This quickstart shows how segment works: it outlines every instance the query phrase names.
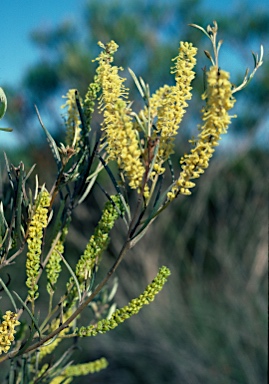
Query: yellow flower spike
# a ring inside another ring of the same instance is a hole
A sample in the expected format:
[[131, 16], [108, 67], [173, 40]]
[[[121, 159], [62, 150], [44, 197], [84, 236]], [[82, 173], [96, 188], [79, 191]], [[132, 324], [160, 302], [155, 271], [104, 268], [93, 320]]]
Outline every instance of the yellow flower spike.
[[[79, 141], [80, 137], [81, 127], [80, 129], [81, 122], [76, 102], [76, 89], [70, 89], [67, 93], [63, 98], [67, 98], [66, 103], [61, 106], [62, 109], [67, 108], [66, 117], [66, 145], [72, 147], [72, 148], [76, 147], [76, 146]], [[82, 106], [82, 101], [80, 98], [80, 102]]]
[[62, 260], [60, 254], [63, 254], [64, 250], [64, 246], [61, 238], [57, 243], [46, 265], [47, 279], [48, 283], [47, 284], [47, 290], [50, 295], [55, 291], [55, 286], [58, 279], [58, 277], [61, 271], [61, 262]]
[[20, 323], [17, 319], [17, 314], [10, 311], [6, 311], [5, 315], [3, 316], [3, 320], [4, 319], [0, 325], [0, 356], [4, 351], [4, 354], [8, 352], [11, 346], [12, 341], [14, 341], [14, 336], [16, 332], [14, 328], [20, 324]]
[[119, 77], [119, 67], [111, 65], [113, 59], [112, 55], [116, 50], [118, 46], [112, 41], [106, 46], [99, 44], [105, 51], [101, 53], [97, 59], [99, 66], [97, 69], [97, 77], [102, 89], [102, 93], [99, 104], [99, 108], [103, 113], [104, 119], [102, 125], [102, 129], [104, 132], [104, 138], [107, 144], [108, 161], [116, 160], [120, 169], [125, 173], [129, 181], [129, 186], [133, 189], [138, 189], [142, 181], [144, 173], [144, 168], [140, 159], [142, 154], [140, 149], [136, 131], [132, 122], [131, 111], [128, 104], [125, 100], [128, 96], [128, 91], [123, 84], [126, 79]]
[[[108, 364], [107, 360], [104, 358], [102, 358], [95, 361], [87, 363], [74, 365], [71, 365], [64, 369], [60, 376], [55, 377], [49, 384], [67, 383], [72, 381], [73, 376], [74, 377], [83, 376], [85, 376], [92, 373], [98, 372], [103, 369], [107, 368]], [[68, 380], [68, 377], [71, 381], [63, 381], [66, 379]]]
[[[154, 138], [158, 137], [160, 141], [157, 158], [154, 167], [154, 172], [152, 172], [152, 177], [154, 177], [156, 173], [159, 174], [163, 173], [165, 169], [161, 166], [174, 151], [174, 141], [178, 131], [179, 127], [188, 105], [187, 100], [191, 100], [191, 83], [195, 76], [193, 69], [196, 63], [196, 59], [195, 57], [197, 50], [191, 43], [185, 42], [180, 42], [179, 53], [172, 61], [175, 61], [175, 65], [171, 69], [171, 73], [175, 75], [176, 86], [171, 86], [165, 85], [158, 90], [152, 96], [149, 101], [150, 109], [150, 119], [152, 123], [157, 118], [156, 129], [151, 136]], [[146, 116], [149, 114], [147, 108], [142, 112]]]
[[153, 279], [152, 283], [148, 285], [144, 292], [137, 298], [133, 299], [128, 305], [116, 310], [110, 317], [109, 319], [100, 320], [97, 324], [86, 327], [77, 328], [75, 331], [77, 335], [81, 337], [90, 336], [94, 336], [100, 333], [105, 333], [110, 330], [113, 329], [130, 317], [135, 314], [136, 314], [141, 310], [143, 306], [149, 304], [161, 290], [166, 282], [169, 275], [170, 275], [170, 271], [166, 266], [161, 267], [157, 276]]
[[93, 82], [89, 84], [87, 92], [84, 99], [83, 108], [85, 119], [85, 123], [89, 131], [91, 130], [91, 126], [90, 126], [93, 113], [94, 113], [95, 99], [96, 101], [98, 93], [100, 90], [100, 84], [99, 84], [97, 76], [95, 76]]
[[[80, 258], [77, 263], [75, 272], [81, 287], [81, 290], [84, 291], [86, 287], [85, 288], [85, 283], [89, 284], [92, 274], [93, 269], [95, 265], [100, 263], [101, 257], [103, 252], [107, 247], [110, 240], [109, 233], [113, 227], [120, 214], [124, 212], [120, 197], [112, 194], [111, 198], [114, 203], [110, 201], [106, 203], [103, 211], [102, 216], [95, 229], [94, 233], [91, 237], [87, 245], [83, 255]], [[67, 284], [67, 291], [73, 284], [73, 279], [71, 278]]]
[[61, 375], [62, 376], [58, 376], [54, 378], [50, 381], [50, 384], [68, 384], [72, 382], [73, 381], [72, 377], [70, 378], [65, 378], [65, 377]]
[[102, 358], [95, 361], [87, 363], [75, 365], [72, 365], [68, 367], [64, 370], [63, 374], [67, 376], [79, 376], [86, 375], [90, 373], [94, 373], [106, 368], [108, 365], [108, 361], [104, 358]]
[[158, 106], [158, 110], [157, 115], [158, 119], [157, 124], [157, 130], [163, 139], [161, 149], [165, 157], [164, 162], [172, 152], [173, 154], [173, 146], [171, 145], [177, 133], [181, 121], [188, 105], [186, 101], [191, 99], [191, 83], [195, 76], [193, 69], [196, 63], [196, 58], [197, 48], [193, 47], [192, 43], [184, 42], [180, 42], [179, 55], [171, 61], [175, 61], [175, 65], [171, 69], [171, 73], [175, 75], [176, 85], [171, 87], [167, 88]]
[[29, 227], [29, 231], [27, 241], [28, 245], [28, 249], [26, 261], [26, 274], [27, 276], [26, 285], [28, 288], [28, 298], [32, 303], [38, 296], [38, 286], [36, 282], [40, 267], [40, 260], [42, 244], [43, 233], [43, 229], [47, 227], [48, 219], [47, 215], [48, 213], [48, 208], [50, 204], [50, 196], [47, 190], [43, 189], [38, 196], [36, 200], [36, 204], [38, 202], [35, 212], [31, 220]]
[[178, 179], [172, 189], [167, 196], [169, 200], [173, 200], [178, 194], [183, 194], [187, 195], [191, 194], [190, 188], [192, 188], [196, 185], [191, 180], [199, 177], [209, 165], [209, 161], [213, 154], [222, 134], [226, 133], [232, 117], [237, 117], [228, 114], [228, 111], [233, 107], [236, 100], [232, 95], [232, 85], [229, 80], [229, 73], [222, 70], [218, 70], [217, 66], [212, 66], [207, 74], [207, 91], [202, 95], [202, 99], [206, 100], [206, 106], [202, 109], [204, 125], [199, 128], [200, 132], [194, 148], [191, 150], [190, 154], [185, 154], [180, 161], [182, 170]]
[[61, 271], [61, 263], [62, 259], [60, 255], [64, 254], [64, 241], [68, 232], [68, 228], [66, 227], [62, 230], [62, 234], [55, 247], [46, 265], [47, 281], [47, 292], [51, 295], [54, 293], [56, 284], [60, 273]]

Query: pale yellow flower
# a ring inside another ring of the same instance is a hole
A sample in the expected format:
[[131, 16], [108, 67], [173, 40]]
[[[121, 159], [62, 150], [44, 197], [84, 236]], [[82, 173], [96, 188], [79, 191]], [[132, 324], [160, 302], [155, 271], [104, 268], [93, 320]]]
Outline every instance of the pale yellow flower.
[[13, 341], [14, 341], [14, 336], [16, 332], [14, 328], [20, 324], [20, 323], [17, 319], [17, 314], [10, 311], [6, 311], [5, 315], [3, 316], [3, 320], [4, 319], [0, 325], [0, 356], [3, 352], [7, 353], [9, 350]]
[[228, 112], [233, 106], [236, 101], [232, 95], [232, 85], [229, 80], [229, 73], [219, 69], [213, 65], [207, 74], [207, 87], [206, 92], [202, 95], [202, 99], [206, 100], [206, 105], [202, 110], [204, 124], [199, 128], [200, 132], [194, 147], [189, 154], [185, 154], [180, 161], [182, 170], [178, 179], [172, 189], [168, 194], [168, 198], [172, 200], [179, 194], [187, 195], [191, 194], [190, 188], [192, 188], [196, 185], [191, 180], [199, 177], [209, 165], [209, 161], [213, 154], [222, 134], [225, 134], [233, 116], [229, 115]]
[[141, 152], [137, 135], [130, 113], [130, 108], [125, 100], [128, 96], [128, 91], [123, 84], [125, 79], [119, 76], [119, 67], [110, 65], [113, 61], [112, 54], [117, 50], [117, 45], [113, 41], [105, 46], [100, 43], [100, 45], [106, 50], [101, 53], [97, 59], [99, 66], [97, 70], [97, 76], [102, 88], [102, 94], [100, 100], [99, 108], [103, 113], [104, 118], [101, 129], [104, 131], [104, 138], [107, 143], [108, 160], [116, 160], [119, 167], [124, 173], [129, 181], [129, 186], [133, 189], [137, 189], [140, 187], [144, 173], [144, 168], [141, 159]]
[[156, 91], [149, 100], [149, 110], [147, 107], [143, 112], [143, 116], [148, 116], [148, 109], [150, 112], [150, 116], [151, 124], [155, 122], [155, 129], [151, 135], [154, 140], [157, 136], [160, 140], [157, 158], [153, 169], [152, 176], [163, 173], [165, 169], [162, 165], [174, 151], [174, 141], [179, 129], [180, 124], [188, 106], [187, 101], [191, 99], [192, 96], [191, 91], [191, 83], [195, 76], [193, 69], [196, 63], [196, 59], [195, 57], [197, 50], [191, 43], [185, 42], [180, 42], [179, 55], [172, 60], [176, 63], [171, 69], [171, 73], [175, 75], [176, 84], [172, 86], [165, 85]]
[[36, 283], [37, 278], [40, 268], [40, 258], [42, 246], [43, 230], [47, 227], [48, 219], [48, 208], [50, 204], [50, 196], [47, 190], [43, 189], [38, 196], [36, 200], [37, 207], [29, 225], [29, 232], [27, 240], [28, 245], [28, 249], [26, 261], [26, 274], [27, 276], [26, 285], [28, 288], [28, 297], [30, 301], [34, 301], [38, 296], [38, 286]]

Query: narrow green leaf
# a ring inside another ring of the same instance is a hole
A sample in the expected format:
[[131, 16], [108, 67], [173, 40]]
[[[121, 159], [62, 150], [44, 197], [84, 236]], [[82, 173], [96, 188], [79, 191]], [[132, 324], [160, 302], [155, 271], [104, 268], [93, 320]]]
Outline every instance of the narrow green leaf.
[[15, 208], [16, 212], [15, 229], [15, 235], [19, 240], [21, 244], [23, 241], [21, 233], [21, 221], [22, 213], [21, 215], [22, 199], [22, 185], [24, 173], [24, 165], [21, 161], [20, 166], [19, 173], [19, 177], [17, 189], [16, 200], [16, 204]]
[[34, 327], [32, 323], [32, 325], [30, 331], [30, 333], [25, 343], [22, 347], [18, 352], [16, 355], [16, 357], [22, 355], [24, 352], [30, 345], [33, 339], [34, 335], [36, 331], [35, 325]]
[[0, 205], [0, 250], [1, 248], [5, 242], [8, 235], [8, 225], [6, 220], [4, 214], [3, 204], [1, 200]]
[[172, 179], [172, 183], [176, 182], [175, 181], [175, 176], [173, 164], [170, 155], [167, 161], [168, 165], [171, 175]]
[[55, 376], [53, 377], [61, 375], [61, 372], [70, 365], [72, 364], [72, 361], [67, 362], [68, 358], [69, 359], [74, 347], [70, 347], [67, 351], [65, 351], [57, 361], [51, 366], [50, 366], [46, 372], [46, 376], [52, 377], [51, 376], [51, 375]]
[[103, 168], [103, 165], [99, 166], [100, 163], [99, 163], [96, 170], [87, 178], [88, 184], [85, 190], [82, 195], [78, 201], [78, 204], [81, 204], [86, 198], [92, 189], [94, 185], [99, 174]]
[[79, 98], [79, 94], [77, 90], [76, 90], [75, 94], [75, 98], [76, 104], [79, 114], [81, 123], [82, 133], [83, 139], [84, 137], [83, 143], [83, 147], [88, 146], [88, 144], [86, 141], [86, 139], [89, 133], [87, 127], [86, 121], [82, 106]]
[[252, 53], [252, 54], [254, 62], [254, 68], [256, 68], [258, 61], [258, 55], [253, 52]]
[[[132, 244], [136, 244], [134, 243], [133, 242], [137, 236], [138, 236], [142, 233], [145, 234], [145, 230], [153, 221], [158, 216], [162, 209], [162, 206], [165, 201], [167, 197], [167, 193], [171, 190], [171, 184], [164, 192], [158, 200], [157, 202], [151, 211], [150, 215], [149, 216], [145, 221], [142, 226], [132, 239]], [[141, 237], [138, 238], [141, 239]]]
[[130, 218], [130, 209], [124, 198], [120, 189], [112, 172], [108, 166], [103, 158], [99, 155], [98, 158], [99, 158], [101, 162], [108, 174], [116, 190], [120, 197], [126, 211], [129, 220]]
[[15, 379], [14, 360], [11, 360], [8, 379], [8, 381], [9, 379], [8, 384], [13, 384], [15, 383]]
[[104, 159], [99, 155], [98, 154], [98, 158], [99, 158], [101, 162], [108, 174], [118, 194], [121, 195], [121, 191], [112, 172], [109, 167], [106, 163]]
[[11, 128], [0, 128], [0, 131], [11, 132], [14, 130]]
[[156, 145], [155, 145], [153, 154], [153, 158], [150, 165], [149, 174], [150, 175], [154, 166], [157, 156], [160, 143], [159, 139]]
[[33, 171], [36, 166], [36, 164], [34, 164], [30, 169], [27, 174], [25, 178], [25, 181], [29, 178]]
[[14, 308], [15, 313], [16, 312], [18, 311], [17, 308], [16, 304], [11, 294], [11, 293], [2, 279], [0, 277], [0, 282], [2, 286], [9, 298]]
[[58, 170], [60, 170], [62, 166], [61, 158], [56, 144], [54, 140], [46, 128], [43, 123], [37, 107], [36, 105], [35, 107], [36, 111], [40, 124], [44, 131], [47, 137], [48, 142], [55, 160], [58, 168]]
[[81, 301], [81, 293], [79, 283], [77, 278], [72, 268], [68, 263], [61, 253], [56, 250], [58, 254], [59, 254], [67, 268], [70, 274], [74, 280], [75, 284], [77, 288], [79, 300], [80, 303]]
[[57, 213], [56, 217], [54, 219], [54, 223], [53, 228], [51, 232], [51, 238], [54, 239], [59, 231], [61, 228], [62, 230], [62, 216], [65, 206], [65, 200], [61, 200], [60, 202], [60, 206]]
[[8, 176], [12, 189], [13, 191], [14, 189], [14, 184], [11, 176], [11, 172], [7, 156], [5, 152], [4, 151], [4, 155], [7, 171]]
[[207, 33], [205, 29], [198, 25], [194, 24], [187, 24], [190, 26], [200, 30], [210, 39], [210, 37], [208, 33]]
[[42, 338], [42, 334], [40, 329], [38, 323], [37, 319], [34, 317], [30, 310], [25, 303], [21, 297], [14, 291], [13, 292], [16, 296], [18, 300], [19, 300], [23, 307], [27, 312], [29, 315], [40, 337], [41, 338]]
[[137, 88], [143, 99], [145, 99], [146, 95], [143, 90], [138, 79], [133, 71], [129, 68], [128, 69], [129, 73], [130, 73]]

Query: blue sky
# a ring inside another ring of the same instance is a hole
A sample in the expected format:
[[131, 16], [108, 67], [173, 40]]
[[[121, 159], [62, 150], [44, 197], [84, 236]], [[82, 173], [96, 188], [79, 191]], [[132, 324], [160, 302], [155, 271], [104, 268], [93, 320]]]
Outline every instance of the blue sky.
[[[71, 20], [75, 22], [80, 23], [87, 0], [5, 0], [1, 0], [1, 22], [0, 45], [1, 49], [0, 54], [0, 87], [6, 84], [13, 85], [19, 83], [28, 68], [40, 58], [40, 52], [30, 40], [30, 33], [35, 30], [41, 27], [50, 29], [58, 25], [65, 20]], [[203, 0], [203, 6], [204, 10], [216, 10], [216, 17], [221, 12], [228, 13], [239, 4], [242, 4], [241, 0], [228, 0], [224, 1], [212, 0]], [[256, 12], [260, 9], [269, 8], [268, 0], [244, 0], [246, 12]], [[230, 64], [234, 67], [239, 67], [239, 63], [233, 57], [229, 56], [229, 62], [225, 63], [225, 54], [223, 64], [228, 64], [227, 71]], [[163, 3], [167, 5], [167, 0], [155, 0], [159, 4]], [[129, 3], [137, 0], [118, 0]], [[259, 42], [254, 50], [259, 52]], [[3, 119], [0, 126], [5, 126], [5, 120]], [[240, 28], [240, 19], [238, 22], [238, 28]], [[252, 66], [251, 56], [249, 62]], [[144, 1], [149, 2], [154, 0], [146, 0]], [[92, 2], [99, 0], [89, 0]], [[265, 52], [269, 50], [265, 47]], [[170, 0], [173, 1], [182, 1], [180, 0]]]
[[[19, 81], [26, 70], [39, 56], [39, 51], [30, 41], [30, 32], [39, 27], [52, 27], [57, 25], [62, 21], [68, 19], [80, 22], [86, 0], [9, 0], [1, 0], [1, 24], [0, 45], [1, 49], [0, 60], [0, 86], [7, 83], [14, 84]], [[242, 0], [228, 0], [224, 1], [208, 0], [204, 0], [204, 8], [215, 8], [217, 12], [227, 12], [238, 4]], [[246, 0], [246, 12], [256, 11], [260, 7], [269, 7], [267, 0]], [[159, 0], [158, 3], [165, 2], [166, 4], [166, 0]], [[93, 2], [99, 0], [90, 0]], [[132, 2], [132, 0], [124, 0]]]
[[1, 24], [0, 45], [1, 49], [0, 60], [0, 86], [4, 83], [14, 84], [20, 80], [21, 76], [32, 62], [33, 63], [38, 56], [39, 52], [31, 42], [29, 36], [31, 31], [40, 27], [50, 27], [55, 26], [65, 19], [71, 19], [75, 20], [81, 15], [83, 6], [85, 0], [17, 0], [1, 0]]

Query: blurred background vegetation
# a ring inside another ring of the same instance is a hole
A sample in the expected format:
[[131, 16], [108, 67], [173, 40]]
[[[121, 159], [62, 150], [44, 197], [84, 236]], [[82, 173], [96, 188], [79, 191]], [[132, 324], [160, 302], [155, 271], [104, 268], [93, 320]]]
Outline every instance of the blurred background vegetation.
[[[232, 1], [229, 10], [220, 6], [213, 11], [209, 1], [192, 0], [172, 1], [107, 1], [85, 1], [85, 10], [75, 25], [67, 20], [54, 30], [36, 29], [30, 37], [40, 52], [40, 59], [25, 74], [17, 88], [2, 84], [8, 96], [9, 104], [7, 118], [20, 145], [8, 150], [8, 157], [15, 166], [22, 159], [28, 168], [36, 162], [40, 180], [50, 187], [56, 172], [56, 168], [34, 111], [34, 103], [38, 107], [47, 127], [58, 141], [64, 141], [64, 126], [59, 107], [62, 103], [61, 96], [70, 88], [77, 88], [83, 97], [94, 74], [95, 64], [90, 61], [98, 55], [97, 41], [115, 40], [120, 46], [115, 58], [116, 64], [125, 68], [126, 77], [130, 78], [126, 68], [131, 68], [149, 84], [152, 91], [165, 83], [171, 84], [173, 79], [169, 72], [172, 58], [176, 56], [179, 40], [192, 41], [199, 49], [196, 79], [194, 83], [194, 94], [180, 131], [177, 152], [173, 159], [177, 172], [180, 168], [176, 160], [189, 149], [188, 140], [195, 133], [202, 105], [200, 98], [203, 87], [202, 67], [209, 64], [202, 51], [211, 47], [203, 34], [187, 25], [192, 22], [205, 26], [217, 20], [224, 44], [220, 58], [222, 68], [231, 72], [233, 82], [237, 84], [242, 81], [246, 67], [252, 67], [251, 50], [258, 52], [261, 43], [265, 48], [264, 64], [248, 87], [237, 95], [235, 111], [238, 115], [212, 161], [209, 169], [197, 184], [192, 196], [181, 197], [152, 226], [148, 234], [125, 259], [117, 274], [120, 283], [116, 300], [120, 307], [141, 292], [163, 263], [172, 269], [172, 276], [163, 291], [152, 305], [143, 309], [141, 313], [108, 334], [84, 340], [74, 357], [78, 362], [87, 361], [106, 356], [110, 362], [109, 369], [91, 376], [90, 383], [162, 384], [239, 383], [265, 383], [267, 375], [267, 223], [268, 132], [269, 118], [268, 106], [269, 74], [268, 54], [269, 30], [269, 6], [257, 10], [253, 3], [247, 11], [244, 2]], [[70, 257], [79, 257], [99, 214], [100, 199], [97, 190], [76, 213], [76, 225], [69, 235]], [[103, 268], [109, 267], [120, 246], [120, 236], [115, 230], [111, 245]], [[137, 109], [142, 106], [132, 82], [127, 80]], [[99, 121], [97, 115], [93, 127], [98, 128]]]

